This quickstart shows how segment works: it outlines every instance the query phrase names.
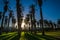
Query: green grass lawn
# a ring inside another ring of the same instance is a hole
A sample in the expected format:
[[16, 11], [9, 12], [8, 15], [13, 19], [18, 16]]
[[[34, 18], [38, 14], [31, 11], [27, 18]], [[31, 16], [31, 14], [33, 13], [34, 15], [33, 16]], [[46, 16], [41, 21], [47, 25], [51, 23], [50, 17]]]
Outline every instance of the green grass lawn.
[[57, 32], [45, 32], [46, 35], [44, 36], [41, 35], [41, 33], [37, 33], [36, 35], [26, 32], [25, 34], [25, 32], [21, 32], [21, 37], [18, 36], [17, 32], [14, 32], [4, 33], [1, 35], [0, 36], [0, 40], [60, 40], [60, 31], [55, 31]]

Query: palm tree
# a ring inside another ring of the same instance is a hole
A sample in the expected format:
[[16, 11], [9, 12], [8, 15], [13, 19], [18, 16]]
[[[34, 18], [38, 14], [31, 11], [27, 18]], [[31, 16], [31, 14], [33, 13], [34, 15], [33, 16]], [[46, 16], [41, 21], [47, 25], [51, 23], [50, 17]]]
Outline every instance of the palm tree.
[[3, 25], [5, 14], [7, 12], [8, 8], [8, 1], [6, 0], [4, 8], [4, 10], [2, 18], [1, 29], [3, 32]]
[[12, 10], [9, 10], [10, 13], [9, 14], [8, 25], [8, 30], [9, 32], [9, 28], [10, 18], [11, 20], [13, 13], [12, 15]]
[[4, 25], [6, 29], [6, 33], [7, 33], [8, 21], [8, 16], [5, 16], [5, 21]]
[[20, 38], [21, 34], [21, 27], [22, 19], [21, 21], [22, 17], [22, 7], [20, 3], [20, 0], [16, 0], [16, 3], [17, 15], [18, 27], [18, 33]]
[[35, 5], [32, 4], [30, 7], [30, 12], [32, 17], [31, 22], [32, 20], [32, 29], [34, 29], [34, 33], [36, 33], [36, 25], [35, 21], [36, 23], [35, 16]]
[[[1, 22], [2, 16], [2, 12], [0, 12], [0, 22]], [[1, 27], [1, 24], [0, 25]]]
[[38, 2], [40, 9], [40, 13], [42, 24], [41, 23], [42, 27], [42, 35], [45, 35], [44, 30], [43, 24], [43, 20], [42, 9], [42, 4], [43, 4], [42, 0], [38, 0]]
[[[0, 21], [2, 18], [2, 12], [0, 12]], [[1, 27], [0, 28], [0, 36], [1, 34]], [[1, 26], [1, 23], [0, 25]]]
[[14, 24], [15, 26], [16, 20], [13, 15], [12, 17], [12, 23], [13, 31], [15, 31], [14, 27], [15, 28]]

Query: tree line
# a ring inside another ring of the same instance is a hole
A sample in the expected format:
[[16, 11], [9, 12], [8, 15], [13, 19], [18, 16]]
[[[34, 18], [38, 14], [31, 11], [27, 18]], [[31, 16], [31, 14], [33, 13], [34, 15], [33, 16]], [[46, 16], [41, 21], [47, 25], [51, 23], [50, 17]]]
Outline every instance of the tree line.
[[[43, 36], [44, 34], [45, 36], [45, 30], [48, 30], [46, 31], [51, 30], [55, 30], [60, 29], [60, 18], [57, 22], [57, 24], [52, 22], [53, 21], [44, 20], [42, 12], [42, 8], [43, 2], [42, 0], [37, 0], [35, 1], [39, 4], [36, 5], [39, 5], [40, 13], [40, 18], [42, 18], [38, 21], [36, 21], [35, 14], [35, 5], [34, 4], [30, 5], [30, 9], [29, 14], [27, 14], [25, 19], [24, 20], [25, 24], [29, 26], [29, 31], [32, 31], [30, 32], [36, 34], [37, 31], [41, 31]], [[4, 33], [4, 29], [6, 25], [6, 33], [10, 32], [9, 31], [9, 25], [11, 18], [12, 20], [12, 25], [13, 23], [12, 27], [13, 25], [12, 31], [16, 31], [14, 29], [15, 22], [16, 24], [16, 19], [13, 13], [13, 10], [12, 10], [8, 8], [8, 4], [9, 2], [7, 0], [3, 3], [5, 4], [4, 7], [4, 11], [2, 12], [0, 12], [0, 17], [1, 25], [0, 29], [0, 33], [1, 35], [3, 31]], [[21, 2], [21, 0], [16, 0], [16, 8], [17, 14], [16, 12], [17, 16], [17, 20], [18, 28], [17, 30], [20, 38], [21, 35], [21, 33], [22, 29], [21, 26], [23, 18], [23, 14], [22, 11], [23, 13]], [[5, 15], [7, 11], [9, 11], [9, 15], [7, 16], [5, 16]], [[25, 30], [26, 30], [26, 29], [25, 28]]]

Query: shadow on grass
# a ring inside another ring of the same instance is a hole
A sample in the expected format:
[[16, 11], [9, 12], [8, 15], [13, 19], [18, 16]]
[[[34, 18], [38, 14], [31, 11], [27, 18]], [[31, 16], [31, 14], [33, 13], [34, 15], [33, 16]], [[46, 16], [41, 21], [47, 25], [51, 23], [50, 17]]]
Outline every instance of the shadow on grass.
[[1, 40], [6, 40], [15, 35], [14, 33], [13, 35], [9, 35], [2, 38], [4, 39]]
[[19, 40], [20, 38], [20, 36], [18, 34], [14, 33], [15, 34], [8, 35], [0, 36], [0, 40]]
[[49, 40], [60, 40], [60, 37], [59, 39], [48, 35], [43, 35], [45, 36], [41, 35], [37, 35], [31, 34], [33, 35], [27, 34], [25, 34], [25, 38], [27, 38], [27, 40], [44, 40], [42, 39]]
[[10, 40], [19, 40], [21, 38], [19, 37], [21, 36], [17, 35]]
[[0, 35], [0, 39], [3, 40], [4, 37], [9, 36], [9, 34], [7, 35]]
[[51, 36], [46, 35], [42, 36], [44, 35], [35, 35], [40, 38], [44, 38], [46, 40], [60, 40]]
[[53, 37], [48, 35], [38, 35], [38, 34], [34, 36], [41, 38], [42, 38], [46, 40], [60, 40], [60, 38]]
[[27, 33], [26, 32], [25, 37], [26, 39], [29, 40], [41, 40], [36, 37], [32, 35], [30, 35]]

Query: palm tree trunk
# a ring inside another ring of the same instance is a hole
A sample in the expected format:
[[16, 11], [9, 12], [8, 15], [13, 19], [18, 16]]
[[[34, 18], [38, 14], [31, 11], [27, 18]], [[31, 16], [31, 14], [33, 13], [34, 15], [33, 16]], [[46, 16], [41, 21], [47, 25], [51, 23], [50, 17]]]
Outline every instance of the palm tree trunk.
[[8, 33], [9, 29], [10, 18], [9, 16], [8, 23], [8, 27], [7, 31]]
[[40, 13], [42, 24], [41, 23], [42, 29], [42, 35], [45, 35], [44, 31], [43, 22], [43, 18], [42, 11], [42, 7], [40, 7]]
[[32, 25], [33, 27], [32, 22], [32, 13], [30, 17], [31, 17], [31, 34], [33, 30], [33, 29]]
[[5, 15], [5, 11], [4, 11], [2, 19], [1, 26], [1, 31], [2, 33], [4, 29], [3, 28], [4, 19]]
[[21, 35], [21, 14], [20, 3], [19, 5], [20, 0], [16, 0], [16, 4], [17, 10], [17, 15], [18, 27], [18, 34], [20, 38]]

